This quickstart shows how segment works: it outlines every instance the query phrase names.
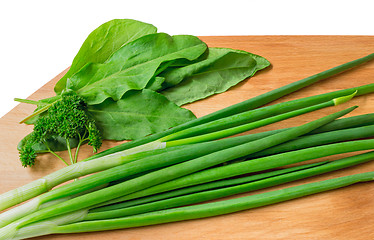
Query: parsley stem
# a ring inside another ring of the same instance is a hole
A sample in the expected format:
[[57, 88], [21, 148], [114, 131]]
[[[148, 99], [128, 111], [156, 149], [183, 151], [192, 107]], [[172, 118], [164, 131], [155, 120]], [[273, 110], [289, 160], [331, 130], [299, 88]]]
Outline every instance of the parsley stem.
[[74, 165], [74, 160], [72, 154], [72, 152], [69, 140], [67, 139], [66, 138], [66, 143], [69, 155], [69, 157], [72, 165], [73, 163]]
[[83, 142], [87, 141], [89, 139], [85, 138], [86, 133], [83, 137], [83, 139], [80, 134], [78, 134], [79, 138], [79, 141], [75, 151], [74, 162], [75, 163], [79, 162], [78, 161], [78, 156], [79, 150]]
[[48, 151], [51, 153], [56, 157], [61, 160], [68, 166], [70, 165], [63, 159], [63, 158], [53, 151], [51, 150]]
[[51, 150], [46, 141], [43, 142], [47, 149], [48, 149], [48, 153], [49, 152], [62, 161], [68, 166], [70, 165], [60, 156], [55, 152]]

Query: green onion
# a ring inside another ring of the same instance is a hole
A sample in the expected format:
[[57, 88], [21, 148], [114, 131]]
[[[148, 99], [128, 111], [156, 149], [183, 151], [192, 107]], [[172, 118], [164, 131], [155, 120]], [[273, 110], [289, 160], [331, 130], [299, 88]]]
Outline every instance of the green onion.
[[[247, 137], [242, 137], [199, 145], [188, 146], [184, 148], [161, 149], [148, 152], [142, 152], [127, 156], [122, 156], [114, 155], [120, 158], [113, 158], [112, 154], [110, 159], [106, 158], [99, 161], [99, 158], [88, 163], [82, 163], [73, 167], [84, 167], [85, 171], [79, 171], [80, 175], [81, 173], [91, 169], [84, 165], [90, 165], [95, 164], [96, 169], [104, 161], [105, 166], [101, 169], [109, 169], [99, 173], [63, 186], [36, 198], [24, 205], [20, 206], [0, 215], [0, 228], [19, 218], [38, 210], [41, 205], [49, 201], [84, 191], [102, 184], [132, 176], [159, 168], [182, 162], [220, 150], [248, 142]], [[241, 126], [220, 131], [209, 134], [188, 138], [183, 141], [179, 140], [165, 143], [167, 146], [180, 145], [226, 137], [240, 132], [258, 127], [301, 114], [337, 104], [343, 103], [351, 99], [354, 95], [349, 95], [320, 104], [291, 112], [283, 114]], [[9, 193], [8, 198], [13, 197]], [[133, 162], [140, 157], [138, 161]], [[108, 159], [111, 163], [108, 165]], [[212, 135], [213, 137], [206, 137]]]
[[[153, 142], [138, 148], [130, 149], [124, 152], [109, 155], [86, 162], [81, 162], [68, 166], [20, 187], [7, 192], [0, 195], [0, 211], [10, 207], [46, 192], [56, 186], [69, 180], [73, 179], [92, 173], [100, 171], [141, 158], [149, 154], [159, 154], [167, 150], [157, 148], [165, 148], [165, 143], [159, 142]], [[141, 151], [149, 151], [151, 152], [146, 152], [142, 153]], [[150, 151], [151, 149], [158, 149], [153, 151]]]
[[[374, 114], [372, 113], [370, 114], [366, 114], [355, 116], [340, 119], [334, 120], [334, 121], [314, 130], [306, 135], [312, 135], [320, 133], [331, 132], [338, 130], [365, 126], [369, 125], [374, 124]], [[289, 129], [290, 128], [282, 128], [284, 129], [279, 129], [262, 132], [250, 134], [247, 139], [248, 141], [251, 140], [256, 140]]]
[[345, 129], [333, 131], [316, 134], [303, 136], [293, 140], [253, 154], [247, 157], [256, 158], [285, 152], [290, 151], [322, 145], [344, 141], [372, 137], [374, 136], [374, 125]]
[[[197, 144], [193, 144], [182, 147], [170, 147], [167, 152], [163, 149], [152, 151], [150, 152], [158, 154], [145, 154], [146, 152], [136, 154], [144, 157], [134, 161], [134, 155], [126, 156], [122, 158], [123, 164], [111, 168], [64, 185], [35, 198], [25, 204], [12, 209], [0, 215], [0, 227], [2, 227], [21, 217], [39, 210], [43, 204], [60, 198], [69, 196], [92, 188], [100, 185], [125, 178], [130, 178], [137, 174], [183, 162], [201, 156], [220, 150], [242, 144], [248, 142], [247, 136], [244, 136], [217, 141]], [[94, 160], [89, 163], [98, 162]]]
[[254, 182], [260, 180], [292, 172], [301, 170], [315, 166], [321, 165], [327, 163], [327, 161], [323, 161], [325, 162], [320, 162], [293, 167], [270, 171], [247, 176], [243, 177], [235, 178], [230, 178], [222, 180], [215, 181], [174, 190], [158, 194], [156, 194], [119, 203], [106, 205], [105, 206], [93, 208], [89, 210], [90, 213], [94, 213], [98, 212], [107, 211], [126, 208], [151, 202], [155, 202], [161, 200], [175, 197], [203, 191], [221, 188], [237, 185], [250, 182]]
[[[310, 164], [277, 171], [275, 171], [274, 176], [258, 179], [260, 180], [249, 180], [257, 176], [257, 175], [235, 179], [224, 180], [195, 186], [188, 189], [191, 193], [193, 187], [196, 192], [197, 187], [200, 191], [196, 193], [179, 196], [174, 194], [176, 197], [169, 197], [173, 191], [169, 193], [167, 199], [162, 200], [130, 207], [121, 208], [115, 205], [111, 206], [105, 210], [105, 208], [97, 209], [88, 213], [84, 220], [95, 220], [115, 218], [133, 215], [176, 207], [203, 202], [232, 195], [256, 190], [274, 186], [293, 181], [321, 174], [356, 165], [362, 163], [370, 161], [374, 159], [374, 152], [370, 152], [334, 161]], [[232, 186], [222, 188], [218, 188], [218, 186], [231, 184]], [[210, 187], [209, 191], [201, 190]], [[117, 209], [115, 210], [107, 210], [109, 209]], [[277, 174], [280, 171], [284, 172]]]
[[355, 109], [357, 107], [351, 107], [305, 124], [261, 139], [222, 150], [214, 152], [210, 154], [199, 157], [192, 160], [167, 167], [161, 169], [127, 181], [74, 198], [64, 202], [40, 210], [30, 214], [10, 224], [2, 229], [0, 235], [6, 235], [14, 233], [20, 228], [28, 224], [52, 217], [94, 206], [130, 193], [181, 177], [216, 165], [225, 162], [254, 153], [297, 137], [307, 133], [344, 115]]
[[[85, 163], [90, 161], [82, 161], [76, 164], [62, 169], [44, 177], [19, 188], [10, 191], [0, 195], [0, 210], [3, 210], [41, 194], [62, 183], [81, 176], [107, 169], [122, 163], [115, 162], [119, 159], [122, 159], [122, 156], [129, 155], [143, 151], [148, 151], [152, 149], [163, 148], [165, 147], [165, 143], [153, 140], [153, 135], [145, 138], [147, 143], [142, 140], [129, 142], [119, 146], [95, 155], [87, 160], [99, 159], [100, 162], [104, 160], [106, 164], [99, 163], [85, 164]], [[333, 96], [341, 97], [348, 94], [353, 94], [356, 90], [357, 92], [355, 96], [369, 93], [374, 91], [374, 84], [368, 84], [360, 87], [342, 90], [325, 94], [305, 98], [274, 105], [267, 107], [254, 110], [255, 113], [260, 113], [258, 116], [262, 117], [271, 116], [281, 113], [301, 108], [305, 106], [309, 106], [331, 100]], [[165, 132], [165, 135], [161, 136], [163, 133], [158, 134], [156, 139], [166, 136], [179, 130], [184, 130], [187, 125], [174, 128]], [[154, 142], [147, 142], [150, 138]], [[145, 145], [137, 145], [142, 142]]]
[[[338, 105], [346, 102], [353, 98], [356, 92], [350, 95], [337, 98], [331, 100], [320, 104], [318, 104], [292, 111], [277, 115], [260, 120], [248, 123], [238, 126], [229, 128], [222, 130], [199, 135], [197, 135], [207, 129], [206, 124], [199, 125], [195, 127], [169, 135], [160, 139], [160, 141], [166, 142], [166, 146], [176, 146], [205, 141], [209, 141], [233, 135], [254, 129], [273, 123], [280, 121], [303, 114], [321, 109], [326, 107]], [[225, 118], [218, 121], [214, 121], [207, 125], [213, 126], [219, 125], [222, 128], [229, 126], [232, 126], [232, 122], [233, 123], [239, 122], [243, 124], [243, 116], [234, 115]], [[245, 116], [244, 119], [248, 119], [248, 116]], [[192, 137], [186, 137], [188, 136], [194, 136]], [[187, 131], [187, 134], [184, 132]]]
[[[70, 215], [52, 219], [47, 224], [43, 222], [38, 223], [27, 226], [13, 233], [18, 240], [27, 237], [39, 236], [49, 234], [88, 232], [110, 230], [146, 226], [165, 223], [188, 220], [204, 218], [232, 213], [255, 208], [270, 205], [310, 195], [345, 187], [356, 183], [374, 181], [374, 172], [366, 172], [322, 181], [314, 182], [253, 195], [249, 196], [203, 204], [175, 208], [136, 215], [128, 217], [103, 220], [83, 221], [59, 226], [59, 222], [69, 222]], [[84, 211], [80, 211], [73, 216], [74, 220], [82, 218], [87, 213]]]
[[138, 190], [137, 192], [106, 202], [106, 204], [111, 204], [151, 195], [172, 190], [195, 185], [240, 175], [262, 171], [300, 162], [338, 154], [359, 151], [369, 150], [373, 148], [374, 144], [374, 139], [370, 139], [368, 140], [358, 140], [354, 141], [337, 143], [298, 150], [269, 156], [222, 166], [201, 171], [185, 176], [142, 190]]
[[370, 181], [374, 181], [374, 172], [363, 173], [306, 184], [254, 195], [240, 198], [216, 202], [178, 208], [155, 212], [123, 218], [99, 221], [90, 221], [70, 224], [65, 226], [56, 227], [52, 233], [64, 233], [81, 232], [98, 231], [133, 227], [144, 226], [163, 223], [208, 217], [231, 213], [268, 205], [277, 203], [305, 196], [321, 192], [335, 189], [351, 185], [356, 183]]
[[[283, 152], [299, 150], [322, 145], [324, 144], [340, 142], [374, 136], [374, 126], [365, 126], [357, 128], [346, 129], [324, 133], [304, 136], [259, 152], [257, 153], [265, 153], [267, 150], [272, 151], [274, 148], [278, 154]], [[204, 181], [198, 176], [204, 176], [205, 172], [189, 175], [184, 178], [174, 180], [173, 182], [161, 184], [123, 197], [109, 202], [109, 204], [150, 195], [175, 189], [177, 185], [184, 186], [189, 186], [199, 184]], [[362, 142], [352, 142], [334, 145], [334, 144], [319, 148], [315, 148], [303, 151], [307, 157], [310, 153], [313, 160], [313, 156], [322, 157], [321, 155], [314, 155], [312, 151], [323, 151], [324, 156], [341, 153], [340, 151], [356, 151], [356, 145], [358, 146]], [[247, 161], [247, 164], [227, 166], [221, 168], [205, 170], [209, 173], [216, 171], [222, 173], [222, 175], [214, 175], [214, 177], [219, 179], [227, 177], [228, 172], [232, 171], [233, 167], [238, 166], [235, 171], [232, 176], [248, 173], [245, 169], [250, 169], [251, 163]], [[290, 160], [296, 156], [298, 161], [302, 161], [309, 160], [309, 158], [300, 158], [300, 155], [296, 152], [283, 155], [279, 155]], [[245, 135], [246, 139], [251, 139], [250, 135]], [[246, 157], [252, 157], [257, 154], [252, 154]], [[370, 150], [370, 144], [366, 145]], [[123, 203], [126, 207], [127, 201]], [[274, 161], [278, 157], [273, 157]], [[255, 159], [261, 164], [260, 160]], [[291, 161], [290, 164], [295, 162]]]
[[335, 121], [325, 125], [309, 133], [308, 134], [308, 135], [313, 134], [332, 131], [342, 129], [350, 128], [355, 127], [359, 127], [374, 124], [374, 113], [369, 113], [371, 114], [364, 114], [356, 116], [349, 117], [335, 120]]
[[[30, 183], [24, 186], [0, 195], [0, 210], [4, 209], [17, 204], [35, 196], [39, 195], [64, 182], [76, 178], [92, 173], [108, 169], [145, 156], [149, 154], [155, 155], [170, 150], [157, 150], [154, 152], [150, 151], [153, 149], [162, 148], [179, 145], [211, 140], [225, 137], [272, 123], [278, 121], [322, 108], [342, 103], [351, 99], [355, 94], [350, 95], [341, 97], [323, 103], [293, 111], [240, 126], [207, 134], [185, 139], [175, 141], [165, 142], [164, 141], [169, 139], [167, 137], [150, 143], [120, 152], [112, 154], [89, 161], [85, 161], [69, 166]], [[37, 210], [37, 205], [40, 204], [35, 201], [35, 205], [31, 206], [31, 204], [27, 207], [33, 211]], [[224, 121], [231, 122], [235, 117], [229, 117]], [[197, 130], [204, 129], [204, 125], [200, 125]], [[3, 226], [2, 221], [0, 221], [0, 227]], [[148, 152], [142, 153], [140, 152], [148, 150]]]

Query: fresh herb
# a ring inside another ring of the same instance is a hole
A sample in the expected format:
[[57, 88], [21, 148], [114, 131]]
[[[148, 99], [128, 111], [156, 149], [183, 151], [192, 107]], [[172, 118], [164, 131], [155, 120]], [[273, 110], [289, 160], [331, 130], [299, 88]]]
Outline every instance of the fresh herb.
[[[48, 146], [49, 139], [59, 137], [65, 139], [66, 145], [68, 149], [70, 158], [71, 164], [76, 163], [79, 149], [82, 144], [86, 142], [93, 147], [93, 151], [96, 152], [100, 147], [102, 143], [102, 138], [94, 120], [89, 115], [87, 112], [87, 105], [83, 99], [71, 90], [62, 94], [60, 99], [49, 106], [47, 113], [40, 117], [38, 119], [34, 125], [34, 130], [20, 150], [20, 158], [23, 166], [25, 167], [34, 165], [36, 153], [32, 145], [42, 142], [48, 151], [63, 161], [68, 165], [66, 161], [59, 156]], [[76, 146], [77, 150], [74, 157], [71, 148], [70, 139], [79, 139], [79, 140]]]

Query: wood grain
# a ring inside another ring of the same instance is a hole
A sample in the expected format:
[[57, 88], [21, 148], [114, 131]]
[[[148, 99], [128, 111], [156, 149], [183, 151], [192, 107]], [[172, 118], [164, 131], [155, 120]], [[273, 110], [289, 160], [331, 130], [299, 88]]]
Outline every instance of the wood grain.
[[[252, 239], [260, 240], [277, 239], [344, 239], [367, 240], [374, 239], [374, 183], [363, 183], [337, 190], [319, 194], [275, 205], [223, 216], [133, 229], [81, 234], [56, 235], [37, 238], [42, 239], [115, 239], [143, 240], [148, 239]], [[227, 47], [245, 50], [265, 57], [272, 63], [272, 67], [260, 73], [226, 92], [186, 106], [198, 116], [204, 115], [330, 68], [374, 52], [374, 36], [221, 36], [200, 37], [211, 47]], [[19, 162], [16, 145], [32, 128], [17, 122], [33, 111], [33, 107], [25, 104], [20, 104], [0, 119], [0, 192], [8, 191], [63, 167], [62, 163], [48, 154], [40, 156], [35, 167], [24, 169]], [[340, 89], [372, 83], [374, 74], [374, 62], [372, 62], [309, 87], [277, 101], [284, 101]], [[350, 102], [334, 108], [324, 109], [259, 129], [254, 132], [298, 125], [352, 105], [360, 106], [348, 116], [374, 112], [374, 95], [369, 95], [356, 98]], [[361, 172], [374, 171], [374, 162], [347, 169], [256, 192], [260, 192]], [[53, 85], [63, 75], [64, 71], [32, 95], [29, 99], [37, 99], [53, 96]], [[91, 150], [83, 147], [81, 157], [90, 156]], [[106, 141], [102, 150], [119, 143]], [[348, 155], [346, 154], [328, 158], [333, 159]], [[253, 193], [237, 195], [244, 196]]]

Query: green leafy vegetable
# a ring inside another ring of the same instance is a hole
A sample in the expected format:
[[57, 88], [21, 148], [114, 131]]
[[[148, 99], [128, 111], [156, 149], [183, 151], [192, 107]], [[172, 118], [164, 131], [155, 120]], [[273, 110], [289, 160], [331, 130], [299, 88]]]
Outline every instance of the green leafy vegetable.
[[127, 93], [126, 97], [123, 98], [118, 101], [114, 101], [110, 99], [98, 105], [92, 106], [89, 108], [89, 112], [96, 121], [102, 130], [103, 138], [116, 140], [131, 139], [138, 139], [147, 135], [165, 130], [171, 126], [175, 126], [194, 119], [196, 118], [192, 112], [186, 109], [180, 108], [173, 103], [169, 101], [162, 95], [151, 90], [145, 89], [141, 91], [134, 91]]
[[170, 61], [175, 61], [181, 59], [185, 59], [192, 61], [196, 59], [206, 51], [206, 44], [194, 36], [186, 35], [170, 36], [164, 33], [156, 33], [147, 35], [125, 45], [118, 50], [103, 64], [88, 64], [77, 73], [67, 80], [67, 88], [75, 91], [86, 100], [89, 105], [98, 104], [102, 102], [107, 98], [111, 98], [116, 101], [120, 100], [125, 93], [130, 90], [140, 90], [144, 89], [154, 76], [161, 64]]
[[243, 51], [224, 48], [209, 48], [209, 53], [206, 59], [184, 67], [171, 70], [160, 75], [165, 78], [164, 85], [167, 89], [160, 92], [170, 100], [178, 105], [181, 105], [205, 98], [211, 95], [224, 92], [233, 86], [253, 75], [258, 71], [269, 66], [270, 64], [265, 58]]
[[149, 34], [156, 33], [157, 29], [153, 25], [130, 19], [114, 19], [103, 24], [93, 31], [89, 35], [81, 47], [74, 59], [69, 70], [58, 82], [55, 87], [55, 92], [60, 94], [64, 88], [65, 90], [67, 78], [69, 78], [81, 69], [85, 65], [89, 63], [103, 63], [116, 51], [122, 46], [138, 38]]

